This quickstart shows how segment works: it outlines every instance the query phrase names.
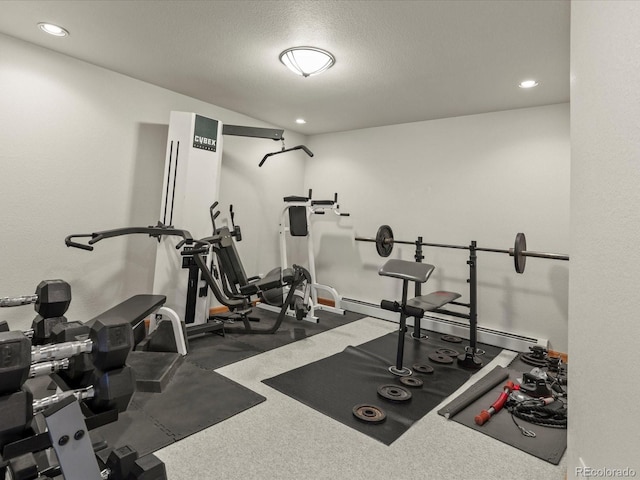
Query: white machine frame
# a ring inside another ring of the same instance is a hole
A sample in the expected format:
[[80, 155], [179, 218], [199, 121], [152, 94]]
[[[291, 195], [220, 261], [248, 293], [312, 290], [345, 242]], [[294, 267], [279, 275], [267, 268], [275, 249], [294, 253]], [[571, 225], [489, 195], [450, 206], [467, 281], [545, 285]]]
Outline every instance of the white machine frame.
[[[335, 201], [330, 204], [314, 204], [310, 189], [309, 196], [306, 201], [285, 201], [285, 206], [281, 214], [279, 228], [281, 264], [282, 271], [289, 267], [287, 253], [287, 233], [291, 232], [287, 220], [289, 216], [289, 209], [293, 207], [304, 207], [306, 212], [307, 232], [307, 244], [308, 270], [311, 276], [309, 305], [310, 309], [303, 320], [318, 323], [317, 311], [326, 311], [337, 314], [342, 315], [346, 312], [342, 307], [342, 297], [334, 287], [316, 282], [315, 256], [311, 221], [312, 216], [320, 212], [325, 213], [329, 211], [338, 216], [348, 216], [349, 214], [341, 213], [336, 194]], [[325, 292], [334, 303], [334, 306], [318, 302], [318, 291]], [[273, 311], [280, 311], [275, 307], [262, 303], [258, 307]], [[295, 312], [287, 312], [292, 316]], [[282, 293], [286, 295], [287, 289]]]

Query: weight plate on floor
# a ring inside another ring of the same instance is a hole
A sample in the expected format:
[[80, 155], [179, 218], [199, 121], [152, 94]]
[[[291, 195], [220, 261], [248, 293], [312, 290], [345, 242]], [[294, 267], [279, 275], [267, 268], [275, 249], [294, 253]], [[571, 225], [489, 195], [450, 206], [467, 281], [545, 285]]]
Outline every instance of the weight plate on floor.
[[411, 388], [418, 388], [422, 387], [424, 382], [420, 379], [416, 377], [410, 376], [406, 377], [404, 377], [400, 378], [400, 382], [404, 385]]
[[388, 384], [379, 386], [377, 390], [378, 395], [388, 400], [396, 402], [402, 402], [410, 400], [412, 396], [411, 392], [404, 387], [396, 385]]
[[521, 353], [520, 358], [523, 362], [533, 366], [543, 367], [547, 366], [548, 362], [546, 358], [539, 358], [539, 357], [532, 354], [522, 354]]
[[427, 374], [431, 374], [434, 372], [434, 368], [431, 366], [427, 364], [414, 364], [413, 366], [413, 370], [419, 373]]
[[456, 336], [450, 335], [445, 335], [441, 337], [441, 340], [451, 343], [462, 343], [462, 338]]
[[455, 350], [447, 348], [442, 348], [435, 350], [436, 355], [437, 354], [444, 355], [451, 357], [457, 357], [459, 354], [459, 352]]
[[390, 366], [388, 369], [391, 373], [397, 376], [403, 377], [404, 376], [410, 376], [412, 373], [410, 369], [406, 367], [401, 367], [403, 368], [399, 369], [395, 366]]
[[353, 407], [352, 411], [354, 416], [359, 420], [364, 422], [371, 423], [375, 424], [383, 422], [386, 418], [386, 414], [383, 409], [379, 407], [374, 405], [364, 404], [360, 404]]
[[454, 362], [453, 358], [447, 355], [435, 353], [432, 353], [427, 357], [431, 360], [437, 363], [446, 364], [450, 364]]

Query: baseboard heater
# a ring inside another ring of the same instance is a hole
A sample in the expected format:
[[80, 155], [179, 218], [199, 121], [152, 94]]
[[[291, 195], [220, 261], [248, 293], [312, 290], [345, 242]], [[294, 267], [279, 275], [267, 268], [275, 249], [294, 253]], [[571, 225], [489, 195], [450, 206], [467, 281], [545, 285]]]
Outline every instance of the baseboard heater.
[[[529, 352], [529, 347], [538, 345], [548, 348], [548, 339], [526, 337], [521, 335], [490, 329], [479, 326], [477, 338], [479, 342], [519, 352]], [[422, 328], [448, 335], [453, 335], [465, 339], [469, 339], [469, 325], [441, 314], [429, 314], [422, 317], [421, 324]], [[358, 300], [347, 298], [342, 298], [341, 307], [346, 310], [389, 321], [399, 322], [399, 314], [394, 312], [381, 309], [378, 305]], [[408, 318], [407, 324], [413, 326], [413, 318]]]

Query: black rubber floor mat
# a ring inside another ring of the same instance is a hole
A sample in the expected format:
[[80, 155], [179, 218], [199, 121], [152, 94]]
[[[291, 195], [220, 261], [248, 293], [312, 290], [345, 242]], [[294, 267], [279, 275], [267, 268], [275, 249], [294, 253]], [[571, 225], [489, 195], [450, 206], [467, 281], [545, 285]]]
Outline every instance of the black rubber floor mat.
[[[158, 450], [176, 441], [171, 434], [155, 423], [153, 419], [148, 416], [132, 401], [127, 411], [120, 414], [117, 422], [108, 424], [95, 430], [96, 433], [107, 441], [109, 447], [113, 448], [117, 448], [128, 445], [137, 450], [140, 455], [145, 455]], [[94, 431], [91, 432], [93, 439]]]
[[[433, 367], [433, 373], [420, 373], [414, 372], [413, 376], [423, 381], [423, 386], [418, 388], [405, 387], [411, 392], [411, 399], [404, 402], [394, 402], [381, 397], [376, 390], [382, 385], [403, 386], [399, 378], [388, 371], [388, 367], [395, 363], [397, 333], [392, 333], [356, 347], [351, 346], [337, 354], [263, 381], [264, 383], [297, 400], [387, 445], [391, 444], [420, 419], [471, 377], [472, 373], [453, 364], [440, 364], [429, 360], [428, 355], [442, 348], [450, 348], [450, 343], [443, 342], [438, 334], [426, 331], [430, 338], [416, 341], [407, 334], [405, 347], [404, 364], [410, 367], [414, 364], [427, 364]], [[386, 419], [380, 423], [365, 422], [353, 416], [353, 407], [363, 404], [379, 406], [386, 414]], [[502, 349], [479, 344], [486, 352], [482, 358], [488, 364]]]
[[136, 392], [128, 409], [117, 422], [100, 428], [98, 431], [111, 446], [131, 445], [142, 455], [147, 454], [229, 418], [266, 400], [264, 397], [221, 375], [186, 362], [179, 367], [174, 377], [162, 393]]
[[[515, 419], [518, 424], [535, 433], [535, 437], [524, 436], [513, 421], [508, 411], [502, 410], [482, 426], [475, 425], [475, 418], [482, 410], [486, 409], [496, 401], [503, 390], [506, 379], [450, 419], [489, 436], [511, 446], [555, 465], [559, 464], [567, 446], [567, 430], [534, 425], [520, 419]], [[530, 371], [533, 367], [516, 359], [508, 366], [509, 380], [514, 382], [522, 377], [522, 373]], [[447, 411], [447, 405], [437, 413], [442, 415]]]
[[[298, 321], [291, 317], [285, 318], [279, 330], [273, 334], [227, 334], [223, 337], [216, 334], [209, 334], [190, 340], [187, 361], [193, 363], [201, 368], [213, 370], [259, 354], [326, 331], [333, 328], [364, 318], [364, 315], [347, 312], [343, 316], [320, 310], [317, 314], [320, 320], [317, 324], [305, 321]], [[278, 314], [268, 311], [254, 308], [252, 315], [263, 319], [256, 324], [258, 328], [262, 322], [274, 322]]]

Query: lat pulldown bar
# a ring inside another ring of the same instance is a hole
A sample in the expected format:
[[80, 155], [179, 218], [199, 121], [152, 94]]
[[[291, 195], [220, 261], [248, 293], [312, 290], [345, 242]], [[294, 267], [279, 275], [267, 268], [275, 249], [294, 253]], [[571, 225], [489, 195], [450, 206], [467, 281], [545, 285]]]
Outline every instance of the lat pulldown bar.
[[[514, 247], [507, 249], [502, 249], [475, 247], [476, 251], [507, 254], [514, 257], [514, 265], [517, 273], [524, 273], [526, 262], [526, 257], [533, 257], [569, 261], [569, 256], [565, 254], [530, 251], [526, 250], [526, 238], [524, 233], [518, 233], [515, 238]], [[394, 239], [391, 227], [387, 225], [381, 225], [378, 230], [375, 238], [355, 237], [355, 241], [371, 242], [376, 244], [376, 249], [379, 255], [383, 257], [387, 257], [391, 254], [394, 244], [416, 245], [416, 241], [403, 241]], [[469, 250], [469, 246], [420, 242], [420, 246]]]

